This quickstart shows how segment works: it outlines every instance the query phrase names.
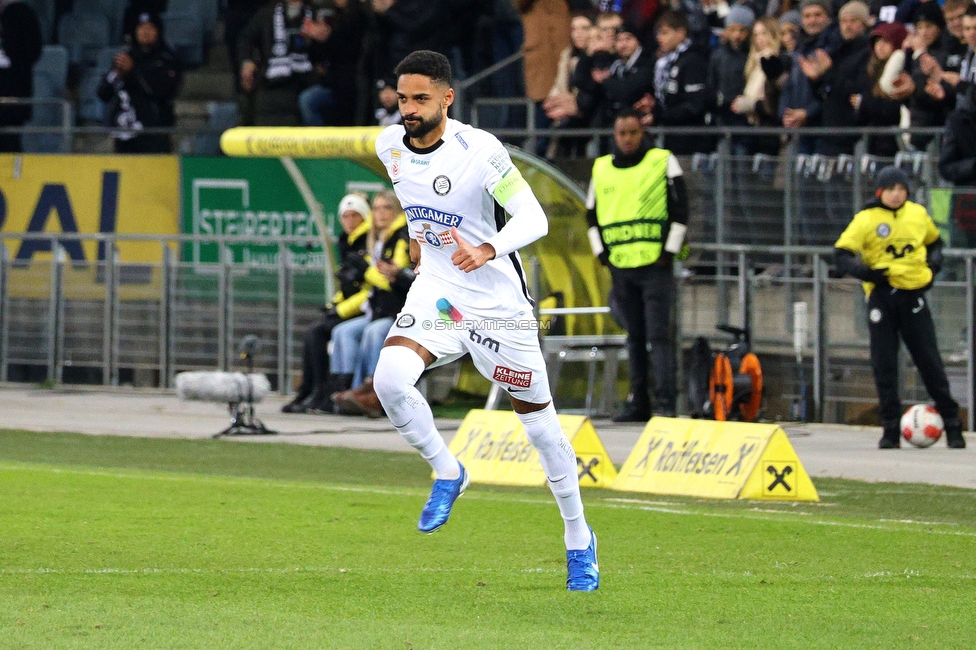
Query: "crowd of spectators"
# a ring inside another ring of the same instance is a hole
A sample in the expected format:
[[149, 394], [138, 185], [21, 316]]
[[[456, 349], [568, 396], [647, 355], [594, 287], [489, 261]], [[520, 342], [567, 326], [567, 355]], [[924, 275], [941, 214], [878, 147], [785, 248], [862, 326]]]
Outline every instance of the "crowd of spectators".
[[[972, 0], [821, 0], [601, 0], [222, 0], [225, 43], [241, 105], [242, 125], [386, 125], [398, 121], [392, 67], [411, 50], [431, 49], [449, 56], [459, 78], [468, 78], [521, 49], [525, 60], [492, 75], [475, 89], [477, 94], [528, 99], [536, 104], [536, 127], [609, 128], [621, 109], [636, 108], [646, 126], [681, 127], [944, 126], [954, 110], [970, 110], [964, 96], [976, 80], [976, 8]], [[179, 59], [167, 46], [159, 17], [168, 0], [130, 0], [124, 19], [124, 49], [99, 89], [110, 125], [170, 126], [181, 72]], [[37, 62], [38, 48], [20, 44], [27, 3], [3, 2], [7, 23], [0, 54], [0, 93], [29, 97], [29, 81], [22, 71]], [[541, 138], [538, 153], [545, 155], [594, 156], [608, 151], [609, 139]], [[800, 153], [829, 155], [852, 154], [858, 136], [831, 135], [801, 138]], [[918, 134], [911, 137], [871, 136], [867, 153], [888, 157], [905, 148], [923, 150], [933, 136]], [[782, 143], [780, 136], [744, 134], [732, 139], [733, 154], [776, 154]], [[663, 144], [678, 155], [715, 151], [715, 138], [670, 133]], [[148, 22], [157, 28], [156, 45], [141, 45], [138, 30]], [[23, 124], [29, 108], [6, 108], [5, 124]], [[119, 151], [165, 148], [142, 137], [140, 147], [120, 138]], [[512, 110], [504, 126], [524, 126], [523, 113]], [[58, 0], [60, 10], [70, 9], [70, 0]]]
[[[976, 6], [972, 0], [869, 0], [746, 0], [731, 4], [723, 0], [402, 0], [329, 0], [325, 6], [309, 0], [250, 1], [253, 16], [228, 41], [241, 89], [253, 102], [254, 112], [245, 115], [245, 124], [386, 125], [398, 121], [392, 68], [400, 57], [415, 49], [433, 49], [450, 57], [460, 78], [470, 77], [520, 49], [525, 53], [520, 75], [513, 77], [510, 65], [476, 88], [481, 95], [524, 97], [534, 102], [537, 128], [609, 128], [622, 109], [637, 109], [645, 126], [682, 127], [942, 127], [954, 110], [971, 111], [964, 97], [976, 79]], [[548, 156], [594, 156], [608, 151], [610, 140], [567, 136], [539, 139], [537, 154]], [[859, 135], [823, 135], [799, 139], [799, 153], [833, 156], [853, 154]], [[901, 150], [924, 150], [933, 135], [914, 134], [911, 138], [877, 134], [868, 139], [868, 154], [890, 158]], [[739, 133], [731, 140], [733, 155], [777, 154], [784, 140], [779, 135]], [[717, 139], [697, 135], [667, 134], [663, 145], [678, 155], [714, 152]], [[513, 110], [501, 126], [525, 126], [523, 114]]]

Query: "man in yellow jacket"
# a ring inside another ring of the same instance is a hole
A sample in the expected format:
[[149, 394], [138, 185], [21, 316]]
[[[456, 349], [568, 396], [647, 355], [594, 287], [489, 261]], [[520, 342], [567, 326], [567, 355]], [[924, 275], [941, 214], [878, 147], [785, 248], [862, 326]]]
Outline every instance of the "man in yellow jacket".
[[958, 404], [951, 395], [948, 380], [938, 348], [933, 321], [925, 296], [942, 264], [942, 242], [937, 228], [924, 206], [907, 200], [909, 188], [907, 176], [896, 167], [885, 167], [877, 175], [877, 198], [856, 214], [835, 244], [836, 265], [839, 272], [862, 280], [868, 307], [871, 363], [879, 396], [883, 435], [879, 443], [881, 449], [899, 448], [900, 444], [900, 422], [902, 407], [898, 392], [898, 368], [897, 359], [900, 335], [910, 353], [927, 389], [944, 421], [948, 448], [965, 449]]
[[676, 410], [675, 352], [672, 340], [671, 319], [675, 289], [672, 260], [682, 249], [687, 228], [687, 198], [681, 168], [671, 151], [652, 147], [635, 110], [624, 110], [614, 121], [614, 153], [595, 159], [587, 201], [588, 236], [594, 255], [609, 268], [612, 279], [612, 294], [626, 326], [630, 374], [630, 393], [622, 411], [613, 420], [617, 422], [644, 422], [652, 416], [648, 380], [649, 364], [654, 378], [654, 414], [674, 417]]

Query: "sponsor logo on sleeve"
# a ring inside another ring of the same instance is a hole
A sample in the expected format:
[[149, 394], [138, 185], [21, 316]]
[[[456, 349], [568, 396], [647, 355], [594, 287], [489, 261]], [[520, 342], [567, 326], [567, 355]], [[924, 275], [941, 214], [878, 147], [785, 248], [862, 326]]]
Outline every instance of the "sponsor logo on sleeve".
[[498, 151], [491, 156], [488, 161], [491, 166], [500, 174], [504, 175], [511, 169], [512, 163], [506, 151]]
[[391, 176], [397, 176], [400, 172], [401, 152], [394, 148], [391, 152]]
[[493, 375], [494, 380], [499, 382], [508, 384], [515, 387], [524, 388], [529, 388], [531, 383], [532, 371], [518, 371], [502, 366], [496, 366]]
[[403, 314], [396, 320], [396, 326], [399, 328], [404, 329], [412, 327], [415, 323], [415, 317], [410, 314]]

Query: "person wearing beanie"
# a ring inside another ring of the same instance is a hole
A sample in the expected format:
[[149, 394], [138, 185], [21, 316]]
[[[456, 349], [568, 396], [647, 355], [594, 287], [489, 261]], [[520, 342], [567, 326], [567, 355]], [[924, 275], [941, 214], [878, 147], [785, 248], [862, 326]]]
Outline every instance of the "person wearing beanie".
[[798, 10], [790, 10], [782, 15], [779, 20], [779, 25], [783, 47], [788, 52], [793, 52], [796, 48], [798, 44], [798, 38], [802, 28], [802, 19]]
[[[861, 70], [855, 85], [857, 91], [849, 98], [855, 111], [855, 122], [858, 126], [891, 127], [899, 125], [901, 116], [901, 102], [893, 97], [897, 90], [896, 81], [901, 84], [908, 78], [903, 73], [906, 57], [901, 47], [907, 35], [905, 27], [899, 23], [881, 23], [872, 30], [869, 37], [871, 53], [865, 68]], [[872, 135], [868, 137], [868, 154], [891, 158], [899, 151], [897, 136]]]
[[609, 126], [613, 124], [615, 116], [620, 110], [631, 107], [643, 97], [653, 85], [654, 73], [654, 53], [643, 48], [638, 36], [639, 32], [638, 26], [633, 21], [624, 21], [616, 31], [614, 39], [616, 58], [611, 64], [602, 85], [602, 99], [600, 103], [598, 117], [600, 126]]
[[878, 448], [891, 449], [900, 447], [900, 421], [903, 411], [898, 390], [898, 358], [899, 338], [904, 342], [944, 423], [948, 448], [965, 449], [958, 404], [951, 395], [949, 383], [939, 351], [933, 322], [925, 294], [942, 266], [942, 243], [938, 229], [923, 205], [908, 200], [909, 182], [906, 173], [890, 165], [877, 174], [876, 197], [857, 213], [835, 243], [835, 262], [838, 273], [862, 279], [867, 305], [871, 362], [880, 404], [880, 414], [883, 430]]
[[302, 360], [302, 380], [295, 398], [281, 409], [286, 413], [300, 413], [332, 410], [331, 395], [337, 387], [333, 385], [330, 369], [330, 357], [328, 349], [334, 328], [343, 321], [361, 314], [361, 307], [366, 298], [363, 288], [366, 267], [367, 236], [371, 226], [371, 211], [367, 200], [359, 194], [351, 193], [343, 197], [338, 205], [337, 216], [343, 231], [338, 240], [338, 267], [336, 273], [338, 289], [331, 302], [325, 307], [319, 320], [310, 327], [304, 338], [304, 350]]
[[97, 91], [98, 98], [106, 103], [106, 120], [110, 126], [120, 128], [113, 134], [115, 151], [119, 153], [168, 153], [173, 150], [169, 134], [139, 134], [144, 128], [171, 127], [175, 125], [175, 100], [182, 80], [181, 61], [163, 39], [163, 23], [159, 14], [144, 12], [135, 17], [131, 31], [127, 36], [127, 46], [116, 55], [111, 69], [103, 79]]
[[[755, 21], [755, 16], [752, 10], [742, 5], [734, 5], [725, 18], [725, 29], [722, 35], [722, 43], [712, 54], [709, 64], [707, 83], [712, 119], [717, 126], [749, 126], [748, 117], [744, 114], [737, 114], [731, 108], [733, 101], [743, 93], [745, 85], [745, 68], [749, 53], [748, 43], [750, 31]], [[739, 148], [743, 140], [742, 135], [734, 138], [733, 147]], [[744, 155], [747, 151], [737, 151]]]

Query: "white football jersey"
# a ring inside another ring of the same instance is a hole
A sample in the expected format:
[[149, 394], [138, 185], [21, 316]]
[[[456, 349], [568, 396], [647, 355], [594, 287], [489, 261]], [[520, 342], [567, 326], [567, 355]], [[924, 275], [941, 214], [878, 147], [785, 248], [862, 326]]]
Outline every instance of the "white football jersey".
[[491, 260], [481, 268], [465, 274], [450, 260], [457, 247], [449, 231], [454, 225], [464, 241], [475, 246], [482, 244], [504, 226], [507, 217], [502, 206], [510, 196], [527, 186], [501, 142], [494, 135], [448, 118], [445, 133], [437, 144], [422, 150], [410, 147], [403, 125], [391, 125], [376, 138], [376, 152], [387, 171], [407, 218], [412, 237], [420, 243], [422, 252], [420, 273], [409, 291], [428, 293], [432, 299], [443, 297], [463, 311], [485, 314], [520, 313], [531, 309], [523, 267], [517, 252]]

